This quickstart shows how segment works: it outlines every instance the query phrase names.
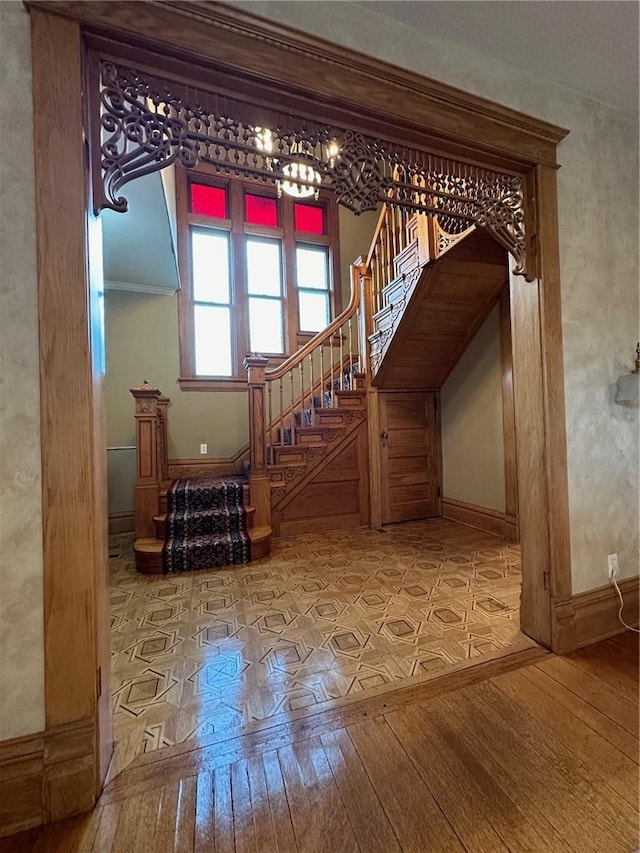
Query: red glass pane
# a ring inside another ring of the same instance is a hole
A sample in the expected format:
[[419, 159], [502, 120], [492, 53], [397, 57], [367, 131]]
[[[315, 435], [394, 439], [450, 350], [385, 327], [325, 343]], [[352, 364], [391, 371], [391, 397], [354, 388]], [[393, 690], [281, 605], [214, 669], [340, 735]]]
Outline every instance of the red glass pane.
[[190, 187], [191, 203], [191, 213], [218, 218], [227, 219], [227, 208], [226, 193], [225, 189], [196, 183], [191, 183]]
[[295, 230], [301, 232], [311, 233], [320, 235], [325, 233], [324, 213], [324, 209], [318, 206], [299, 203], [294, 203]]
[[273, 198], [249, 194], [245, 194], [245, 220], [248, 224], [272, 227], [277, 227], [278, 223], [277, 199]]

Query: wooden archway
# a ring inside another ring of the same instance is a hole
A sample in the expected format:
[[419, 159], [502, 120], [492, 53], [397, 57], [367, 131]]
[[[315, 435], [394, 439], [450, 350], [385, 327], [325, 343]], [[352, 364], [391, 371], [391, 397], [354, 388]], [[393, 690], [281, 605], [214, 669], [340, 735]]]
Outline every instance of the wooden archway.
[[556, 183], [556, 146], [566, 131], [375, 60], [223, 6], [207, 3], [29, 2], [32, 20], [43, 472], [46, 738], [51, 745], [44, 763], [44, 814], [51, 821], [91, 807], [105, 777], [111, 749], [104, 436], [101, 283], [98, 265], [100, 230], [94, 215], [89, 169], [89, 99], [83, 95], [99, 82], [92, 78], [88, 51], [146, 70], [157, 70], [184, 84], [302, 116], [313, 102], [316, 120], [376, 137], [380, 132], [391, 143], [518, 177], [522, 186], [524, 250], [530, 284], [514, 274], [511, 289], [523, 573], [523, 630], [559, 652], [567, 649], [571, 615], [565, 606], [571, 591]]

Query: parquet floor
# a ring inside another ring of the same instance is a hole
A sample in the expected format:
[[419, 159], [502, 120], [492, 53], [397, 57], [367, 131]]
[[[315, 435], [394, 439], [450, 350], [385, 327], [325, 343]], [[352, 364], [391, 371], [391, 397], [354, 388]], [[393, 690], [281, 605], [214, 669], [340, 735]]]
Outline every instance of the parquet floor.
[[[110, 784], [92, 814], [0, 841], [0, 853], [67, 853], [105, 851], [280, 853], [336, 853], [341, 850], [368, 853], [547, 853], [630, 853], [638, 847], [638, 638], [628, 634], [562, 658], [540, 653], [537, 662], [513, 669], [516, 655], [407, 689], [314, 715], [306, 721], [277, 726], [260, 741], [254, 734], [164, 760], [160, 751], [144, 756], [146, 765], [127, 771]], [[480, 672], [492, 677], [474, 682]], [[456, 679], [465, 685], [454, 689]]]
[[143, 753], [182, 743], [189, 748], [220, 736], [242, 733], [253, 726], [314, 713], [338, 703], [377, 694], [534, 645], [519, 632], [520, 548], [452, 522], [439, 519], [387, 527], [385, 531], [359, 530], [277, 541], [269, 558], [243, 567], [152, 578], [136, 573], [127, 537], [112, 542], [112, 678], [116, 750], [111, 776]]

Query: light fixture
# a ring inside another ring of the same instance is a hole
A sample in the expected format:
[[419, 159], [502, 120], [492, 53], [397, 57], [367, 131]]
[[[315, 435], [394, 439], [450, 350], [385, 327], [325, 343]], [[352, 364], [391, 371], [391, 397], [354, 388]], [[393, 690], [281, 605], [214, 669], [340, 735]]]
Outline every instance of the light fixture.
[[[298, 156], [302, 159], [281, 163], [274, 154], [274, 133], [267, 127], [254, 127], [256, 148], [266, 155], [266, 164], [268, 168], [277, 174], [282, 175], [283, 179], [277, 179], [278, 195], [283, 192], [292, 197], [300, 199], [313, 197], [317, 199], [322, 181], [321, 172], [308, 162], [310, 158], [308, 147], [302, 142], [293, 142], [289, 144], [288, 156]], [[332, 140], [322, 148], [323, 153], [322, 160], [314, 157], [317, 162], [325, 164], [332, 169], [340, 155], [340, 147], [336, 141]]]
[[618, 403], [636, 403], [640, 402], [640, 341], [636, 348], [636, 353], [635, 370], [628, 374], [619, 377], [617, 381], [617, 390], [615, 400]]

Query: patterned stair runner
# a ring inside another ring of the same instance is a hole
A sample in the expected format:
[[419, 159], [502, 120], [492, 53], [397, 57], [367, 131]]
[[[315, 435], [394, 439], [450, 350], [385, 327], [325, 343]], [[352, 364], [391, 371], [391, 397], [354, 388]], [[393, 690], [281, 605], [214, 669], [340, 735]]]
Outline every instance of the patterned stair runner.
[[243, 504], [243, 482], [235, 479], [182, 479], [174, 481], [167, 493], [166, 539], [163, 551], [163, 571], [169, 573], [213, 568], [221, 566], [247, 563], [250, 559], [250, 544], [246, 529], [246, 514]]

